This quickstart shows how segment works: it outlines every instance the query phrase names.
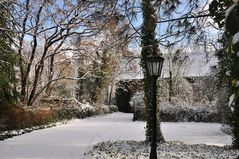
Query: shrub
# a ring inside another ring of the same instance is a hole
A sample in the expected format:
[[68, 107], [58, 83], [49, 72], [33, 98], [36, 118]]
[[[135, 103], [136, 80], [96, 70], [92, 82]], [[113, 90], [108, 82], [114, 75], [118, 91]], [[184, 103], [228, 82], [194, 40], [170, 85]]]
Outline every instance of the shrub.
[[29, 127], [33, 127], [35, 126], [48, 124], [54, 121], [56, 121], [57, 115], [57, 111], [49, 108], [47, 110], [46, 108], [42, 109], [43, 108], [33, 109], [29, 109], [25, 107], [17, 106], [9, 108], [6, 112], [5, 119], [4, 123], [5, 127], [1, 129], [13, 130], [14, 129], [21, 129]]
[[[221, 122], [221, 115], [219, 111], [214, 107], [210, 105], [205, 105], [203, 106], [199, 104], [199, 106], [191, 105], [187, 103], [183, 102], [184, 103], [177, 102], [179, 103], [171, 103], [161, 102], [160, 105], [160, 120], [166, 122], [181, 122], [185, 121], [190, 122], [192, 121], [197, 122]], [[134, 108], [133, 120], [145, 120], [146, 118], [145, 114], [146, 110], [143, 98], [143, 94], [137, 94], [132, 98], [132, 102], [134, 106], [133, 108]]]
[[32, 130], [36, 127], [46, 125], [48, 125], [55, 122], [67, 119], [68, 120], [74, 118], [78, 118], [80, 119], [92, 116], [97, 115], [114, 112], [114, 111], [118, 111], [116, 106], [107, 106], [105, 105], [93, 106], [88, 103], [84, 104], [81, 103], [76, 100], [72, 99], [63, 100], [57, 99], [53, 99], [51, 100], [45, 100], [50, 106], [45, 105], [41, 107], [39, 106], [35, 108], [24, 107], [20, 106], [11, 107], [5, 110], [4, 113], [2, 110], [0, 121], [0, 131], [11, 130], [17, 130], [27, 128], [33, 128]]

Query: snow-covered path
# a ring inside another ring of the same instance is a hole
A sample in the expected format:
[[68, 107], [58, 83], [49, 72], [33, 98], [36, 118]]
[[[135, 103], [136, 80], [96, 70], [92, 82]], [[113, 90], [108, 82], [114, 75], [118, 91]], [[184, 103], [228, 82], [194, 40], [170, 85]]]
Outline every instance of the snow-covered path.
[[[132, 114], [114, 113], [106, 116], [85, 119], [81, 120], [76, 119], [69, 122], [68, 124], [36, 131], [26, 134], [8, 139], [0, 142], [0, 159], [72, 159], [83, 159], [84, 153], [90, 149], [95, 144], [101, 141], [112, 140], [145, 140], [144, 132], [145, 122], [138, 121], [133, 123], [132, 118]], [[164, 136], [167, 141], [184, 141], [190, 143], [201, 143], [219, 145], [231, 144], [231, 138], [220, 131], [220, 124], [202, 123], [162, 123], [162, 129]]]

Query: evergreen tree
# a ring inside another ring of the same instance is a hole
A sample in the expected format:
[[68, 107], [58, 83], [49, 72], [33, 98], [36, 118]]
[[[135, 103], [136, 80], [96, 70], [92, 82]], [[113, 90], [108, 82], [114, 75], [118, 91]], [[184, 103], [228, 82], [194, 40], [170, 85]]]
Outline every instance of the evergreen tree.
[[10, 17], [8, 13], [10, 12], [11, 8], [11, 4], [8, 2], [4, 2], [0, 3], [0, 16], [1, 14], [0, 21], [0, 29], [1, 27], [0, 34], [0, 108], [5, 108], [12, 105], [16, 102], [16, 90], [14, 84], [16, 79], [15, 78], [14, 66], [16, 61], [15, 58], [16, 58], [15, 53], [12, 48], [13, 40], [13, 35], [10, 31], [11, 29], [11, 25], [9, 22]]
[[239, 150], [239, 6], [238, 2], [233, 3], [232, 1], [227, 0], [222, 2], [217, 0], [213, 0], [210, 6], [211, 13], [221, 13], [219, 12], [227, 10], [225, 15], [215, 16], [214, 19], [219, 25], [221, 27], [225, 26], [224, 34], [220, 41], [224, 47], [218, 52], [219, 64], [219, 76], [221, 80], [227, 84], [229, 96], [228, 102], [229, 101], [228, 105], [230, 109], [229, 116], [229, 123], [232, 127], [233, 141], [233, 146]]
[[228, 91], [230, 95], [229, 100], [229, 104], [228, 106], [230, 107], [231, 111], [230, 123], [232, 127], [233, 139], [233, 146], [238, 149], [239, 149], [239, 4], [234, 4], [231, 6], [231, 10], [226, 18], [225, 25], [225, 30], [224, 34], [226, 39], [230, 39], [231, 45], [229, 45], [229, 49], [227, 50], [230, 55], [230, 60], [228, 64], [228, 68], [227, 72], [229, 85], [229, 89]]

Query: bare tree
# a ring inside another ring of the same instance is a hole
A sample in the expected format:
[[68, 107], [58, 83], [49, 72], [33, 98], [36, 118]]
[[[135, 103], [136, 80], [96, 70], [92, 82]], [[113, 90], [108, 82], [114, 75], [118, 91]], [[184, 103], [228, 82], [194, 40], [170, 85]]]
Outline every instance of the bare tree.
[[90, 98], [92, 102], [97, 103], [104, 103], [107, 93], [109, 86], [113, 87], [112, 86], [115, 82], [116, 78], [119, 73], [119, 69], [121, 58], [123, 55], [127, 54], [128, 49], [127, 47], [128, 43], [128, 39], [124, 35], [129, 32], [128, 27], [128, 23], [124, 23], [123, 20], [118, 19], [118, 13], [116, 12], [113, 16], [109, 18], [109, 22], [100, 32], [97, 36], [89, 38], [83, 38], [80, 42], [76, 43], [78, 59], [80, 64], [79, 71], [79, 75], [85, 74], [85, 73], [89, 72], [88, 77], [92, 79], [91, 85], [95, 87], [89, 88]]
[[[16, 49], [20, 58], [19, 63], [21, 75], [20, 89], [21, 95], [21, 102], [31, 106], [36, 99], [41, 86], [40, 83], [47, 60], [49, 62], [48, 71], [48, 81], [54, 81], [57, 79], [53, 79], [55, 56], [64, 52], [70, 49], [71, 38], [75, 35], [82, 37], [94, 35], [100, 31], [103, 25], [99, 26], [97, 21], [104, 18], [104, 16], [110, 16], [115, 5], [115, 1], [88, 1], [66, 0], [57, 1], [55, 0], [38, 0], [36, 1], [30, 0], [24, 1], [11, 1], [14, 5], [14, 10], [11, 16], [10, 20], [14, 22], [15, 28], [14, 30], [7, 30], [10, 32], [14, 32], [18, 37], [14, 39]], [[29, 51], [24, 53], [24, 45], [25, 43], [29, 44]], [[5, 28], [1, 28], [2, 30], [6, 30]]]

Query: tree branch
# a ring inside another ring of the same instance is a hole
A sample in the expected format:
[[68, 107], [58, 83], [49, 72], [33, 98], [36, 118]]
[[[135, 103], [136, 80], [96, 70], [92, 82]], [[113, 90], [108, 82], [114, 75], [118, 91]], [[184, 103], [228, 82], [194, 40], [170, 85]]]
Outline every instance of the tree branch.
[[226, 14], [224, 12], [222, 13], [212, 13], [200, 15], [195, 15], [183, 17], [172, 19], [164, 20], [156, 22], [159, 23], [164, 23], [169, 22], [176, 21], [184, 19], [194, 19], [204, 17], [213, 17], [211, 16]]

